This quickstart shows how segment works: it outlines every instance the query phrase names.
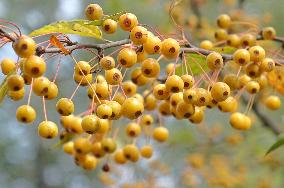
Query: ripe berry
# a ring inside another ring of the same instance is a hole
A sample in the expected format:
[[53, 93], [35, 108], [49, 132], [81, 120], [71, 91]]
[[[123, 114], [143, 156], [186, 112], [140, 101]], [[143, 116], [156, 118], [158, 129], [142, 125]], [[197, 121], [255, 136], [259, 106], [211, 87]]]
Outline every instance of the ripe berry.
[[17, 101], [23, 99], [25, 95], [25, 88], [23, 88], [17, 91], [8, 90], [7, 95], [8, 96], [10, 96], [8, 97], [15, 101]]
[[36, 78], [41, 76], [45, 73], [46, 69], [46, 64], [44, 60], [40, 57], [33, 55], [29, 57], [24, 61], [23, 69], [25, 74], [31, 77]]
[[84, 116], [81, 122], [82, 129], [87, 133], [92, 134], [96, 133], [97, 132], [99, 128], [98, 117], [97, 117], [94, 115], [86, 115], [88, 116]]
[[117, 70], [119, 69], [114, 68], [113, 69], [107, 70], [105, 72], [105, 77], [108, 84], [113, 85], [117, 85], [122, 82], [122, 76], [121, 71]]
[[[144, 102], [144, 106], [146, 110], [151, 111], [156, 109], [157, 105], [157, 99], [153, 96], [155, 95], [151, 94], [147, 96], [146, 95]], [[143, 93], [148, 93], [149, 91], [146, 92], [146, 91]], [[145, 97], [145, 94], [144, 95]]]
[[60, 98], [56, 104], [56, 109], [59, 114], [63, 116], [67, 116], [73, 113], [74, 111], [74, 103], [72, 102], [73, 101], [67, 98], [61, 98], [61, 100]]
[[[75, 134], [81, 134], [85, 131], [82, 128], [81, 121], [82, 123], [82, 118], [81, 118], [77, 116], [69, 115], [71, 116], [71, 120], [69, 126], [68, 124], [68, 128], [70, 131], [71, 132]], [[70, 116], [65, 116], [68, 117]], [[64, 117], [63, 115], [62, 117]]]
[[56, 124], [54, 122], [50, 121], [44, 121], [40, 123], [38, 127], [38, 134], [42, 137], [47, 139], [51, 139], [57, 136], [58, 134], [58, 128]]
[[239, 49], [235, 51], [233, 55], [233, 60], [238, 64], [242, 66], [246, 64], [250, 61], [250, 53], [245, 49]]
[[266, 27], [262, 29], [261, 33], [264, 40], [271, 40], [275, 38], [276, 36], [276, 32], [274, 28], [272, 27]]
[[252, 78], [256, 78], [260, 76], [261, 72], [261, 70], [258, 64], [254, 63], [251, 63], [247, 65], [245, 70], [247, 75]]
[[249, 81], [246, 85], [246, 89], [248, 93], [253, 94], [258, 93], [260, 89], [260, 86], [258, 82], [254, 81]]
[[36, 112], [31, 106], [27, 105], [23, 105], [19, 107], [18, 108], [16, 112], [16, 117], [19, 122], [26, 123], [30, 123], [34, 121], [36, 117]]
[[145, 77], [152, 78], [158, 77], [160, 72], [160, 66], [157, 60], [156, 60], [152, 58], [146, 58], [148, 59], [144, 60], [141, 66], [142, 73]]
[[112, 109], [109, 105], [105, 104], [101, 104], [97, 107], [96, 112], [96, 114], [99, 118], [104, 119], [109, 119], [107, 118], [111, 117], [112, 113]]
[[114, 155], [114, 161], [118, 164], [124, 164], [128, 161], [127, 160], [124, 155], [123, 150], [119, 150], [115, 152]]
[[182, 117], [187, 119], [194, 114], [195, 110], [195, 107], [191, 104], [185, 103], [184, 101], [180, 101], [177, 106], [176, 110], [178, 114], [178, 115], [182, 116]]
[[200, 48], [207, 50], [211, 50], [213, 47], [213, 43], [211, 41], [207, 40], [203, 40], [200, 44]]
[[260, 46], [253, 46], [249, 48], [250, 58], [250, 60], [254, 62], [258, 62], [262, 61], [265, 57], [265, 50]]
[[175, 64], [173, 63], [169, 63], [166, 67], [165, 72], [167, 76], [169, 76], [173, 74], [175, 68]]
[[219, 53], [215, 52], [211, 52], [206, 58], [206, 60], [208, 67], [212, 70], [214, 70], [219, 69], [223, 67], [223, 59], [221, 55]]
[[33, 92], [38, 96], [44, 96], [48, 94], [48, 92], [50, 85], [50, 80], [49, 82], [48, 78], [44, 77], [40, 77], [35, 79], [34, 80], [32, 87]]
[[103, 148], [106, 153], [113, 153], [116, 149], [117, 146], [115, 141], [111, 138], [104, 138], [101, 142]]
[[171, 114], [170, 110], [170, 106], [169, 102], [165, 101], [164, 101], [161, 103], [160, 104], [158, 109], [160, 113], [164, 116], [169, 116]]
[[116, 32], [117, 28], [117, 22], [111, 19], [107, 19], [103, 21], [102, 26], [104, 32], [108, 34], [112, 34]]
[[154, 85], [153, 94], [154, 95], [156, 99], [161, 100], [167, 100], [165, 99], [169, 98], [170, 94], [168, 90], [166, 88], [165, 84], [159, 84], [155, 86]]
[[23, 58], [27, 58], [35, 54], [36, 44], [34, 40], [30, 37], [23, 35], [22, 35], [13, 42], [12, 46], [15, 52], [19, 57]]
[[254, 35], [250, 34], [246, 34], [242, 36], [241, 35], [240, 42], [242, 46], [242, 47], [246, 48], [244, 47], [254, 46], [256, 42], [256, 37]]
[[223, 82], [227, 84], [230, 88], [231, 91], [232, 89], [232, 91], [240, 88], [240, 82], [238, 77], [236, 76], [238, 75], [232, 74], [228, 74], [224, 76]]
[[103, 15], [103, 11], [101, 7], [97, 4], [90, 4], [86, 7], [85, 12], [85, 14], [88, 19], [91, 20], [99, 20]]
[[51, 100], [57, 97], [58, 93], [58, 89], [57, 85], [53, 82], [49, 82], [51, 83], [49, 84], [47, 93], [43, 96], [45, 96], [45, 99], [50, 100]]
[[145, 43], [147, 41], [148, 35], [147, 29], [141, 26], [136, 26], [131, 30], [130, 34], [130, 38], [132, 42], [136, 45], [141, 45]]
[[10, 75], [7, 80], [7, 85], [9, 90], [13, 91], [17, 91], [21, 90], [24, 86], [24, 81], [23, 77], [19, 75], [13, 74], [14, 75]]
[[88, 84], [92, 82], [92, 74], [88, 74], [84, 76], [85, 75], [75, 74], [73, 76], [74, 80], [77, 84], [81, 83], [80, 86], [85, 86], [90, 85]]
[[238, 107], [238, 103], [236, 99], [233, 97], [229, 96], [226, 100], [223, 101], [218, 103], [218, 108], [223, 112], [234, 112], [236, 111]]
[[77, 74], [81, 75], [81, 76], [85, 75], [85, 76], [89, 74], [90, 74], [91, 68], [91, 67], [89, 63], [85, 61], [80, 61], [76, 63], [74, 69], [74, 73]]
[[130, 97], [123, 102], [122, 107], [122, 115], [128, 118], [129, 119], [135, 119], [139, 117], [143, 113], [144, 109], [143, 103], [137, 99], [133, 97]]
[[88, 138], [85, 138], [81, 137], [74, 140], [74, 148], [76, 152], [76, 153], [81, 154], [86, 154], [90, 152], [91, 150], [92, 145], [91, 144]]
[[231, 20], [230, 16], [227, 15], [227, 14], [223, 14], [219, 16], [218, 15], [217, 22], [218, 27], [225, 29], [229, 27], [231, 23]]
[[198, 124], [202, 122], [204, 118], [204, 111], [202, 107], [197, 107], [195, 108], [195, 112], [189, 119], [189, 120], [191, 123]]
[[118, 54], [117, 59], [119, 64], [126, 68], [132, 67], [137, 61], [137, 55], [135, 51], [133, 49], [129, 48], [123, 48]]
[[125, 81], [122, 83], [122, 87], [124, 91], [124, 92], [126, 95], [126, 96], [130, 97], [134, 95], [135, 93], [136, 95], [137, 87], [132, 81]]
[[107, 134], [105, 133], [109, 132], [110, 128], [110, 121], [106, 119], [98, 119], [98, 128], [99, 126], [98, 133], [101, 134]]
[[63, 150], [66, 154], [73, 155], [74, 153], [74, 142], [72, 141], [70, 141], [66, 143], [63, 145]]
[[207, 106], [212, 98], [210, 96], [210, 92], [207, 90], [203, 88], [196, 88], [196, 99], [195, 101], [193, 97], [194, 102], [193, 104], [197, 106]]
[[265, 103], [266, 107], [272, 110], [276, 110], [280, 108], [281, 106], [281, 101], [279, 97], [277, 96], [272, 95], [268, 97], [267, 97], [265, 101]]
[[162, 44], [161, 40], [158, 37], [154, 36], [148, 36], [146, 43], [143, 44], [143, 49], [144, 49], [146, 53], [151, 54], [156, 54], [160, 53]]
[[247, 116], [246, 115], [239, 112], [233, 112], [235, 113], [231, 114], [230, 119], [230, 123], [233, 128], [240, 130], [246, 130], [250, 128], [251, 126], [251, 119]]
[[125, 131], [127, 135], [127, 136], [132, 137], [138, 137], [141, 133], [141, 128], [139, 124], [132, 122], [130, 123], [126, 126], [126, 127]]
[[270, 71], [274, 70], [275, 66], [275, 63], [273, 59], [269, 58], [265, 58], [261, 61], [260, 68], [261, 70], [267, 72], [272, 72]]
[[172, 75], [172, 76], [167, 77], [167, 79], [165, 83], [166, 87], [167, 90], [174, 93], [181, 92], [182, 92], [184, 87], [184, 83], [181, 77], [180, 77], [176, 75]]
[[156, 141], [163, 142], [164, 142], [168, 139], [169, 135], [168, 129], [167, 129], [164, 127], [159, 126], [161, 127], [156, 127], [153, 131], [153, 137]]
[[141, 63], [142, 62], [146, 59], [147, 59], [148, 55], [144, 49], [144, 47], [140, 47], [137, 51], [136, 49], [137, 59], [137, 63]]
[[179, 56], [180, 47], [179, 43], [174, 39], [170, 38], [163, 40], [161, 50], [162, 55], [169, 59], [172, 59], [177, 58], [178, 54]]
[[92, 144], [91, 151], [96, 158], [100, 158], [104, 157], [105, 153], [105, 151], [103, 149], [101, 142], [96, 142]]
[[109, 56], [107, 56], [103, 57], [100, 61], [100, 63], [101, 67], [105, 70], [109, 70], [115, 67], [115, 59], [114, 61], [113, 57]]
[[142, 74], [142, 72], [141, 67], [138, 67], [134, 69], [131, 73], [131, 78], [132, 82], [136, 84], [137, 86], [141, 86], [146, 84], [147, 82], [148, 84], [149, 79]]
[[138, 21], [136, 16], [134, 14], [130, 13], [126, 13], [122, 15], [119, 18], [119, 24], [121, 28], [125, 31], [131, 31], [134, 27], [138, 25]]
[[234, 34], [229, 34], [231, 35], [228, 35], [227, 39], [227, 43], [229, 46], [236, 47], [236, 48], [239, 47], [240, 43], [240, 37], [238, 35]]
[[108, 100], [107, 105], [111, 107], [112, 111], [112, 113], [110, 117], [108, 118], [114, 120], [115, 120], [120, 118], [121, 116], [121, 104], [115, 101], [109, 101]]
[[4, 75], [8, 75], [10, 73], [15, 70], [16, 66], [15, 62], [13, 60], [6, 58], [2, 60], [1, 63], [1, 68], [2, 72]]
[[149, 126], [153, 124], [154, 120], [152, 115], [148, 114], [144, 114], [141, 118], [140, 121], [140, 125], [143, 126]]
[[217, 41], [222, 41], [227, 39], [227, 35], [228, 35], [227, 31], [223, 29], [219, 29], [215, 31], [214, 36]]
[[230, 95], [230, 88], [226, 83], [222, 82], [217, 82], [213, 84], [211, 90], [211, 95], [214, 100], [218, 102], [220, 102], [226, 100]]
[[184, 84], [184, 89], [188, 89], [192, 88], [194, 84], [194, 80], [193, 76], [186, 74], [184, 75], [182, 75], [181, 78], [183, 80]]
[[139, 154], [140, 156], [139, 150], [136, 145], [132, 144], [131, 144], [124, 146], [123, 151], [123, 155], [124, 153], [125, 158], [133, 162], [137, 162], [139, 159]]
[[153, 153], [153, 149], [151, 145], [145, 145], [141, 147], [140, 152], [141, 156], [148, 159], [152, 157]]
[[98, 160], [92, 155], [86, 155], [86, 157], [83, 161], [82, 166], [85, 170], [92, 170], [96, 168]]
[[196, 104], [198, 99], [197, 97], [197, 93], [196, 89], [188, 89], [184, 91], [183, 94], [183, 100], [187, 103], [192, 104]]

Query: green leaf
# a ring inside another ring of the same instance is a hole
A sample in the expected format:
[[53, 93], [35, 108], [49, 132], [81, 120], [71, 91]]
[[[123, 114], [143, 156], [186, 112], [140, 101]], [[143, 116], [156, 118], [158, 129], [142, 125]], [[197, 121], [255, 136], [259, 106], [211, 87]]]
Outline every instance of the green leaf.
[[72, 20], [70, 21], [59, 21], [42, 27], [36, 30], [35, 30], [28, 35], [33, 36], [35, 36], [53, 33], [73, 34], [74, 34], [86, 37], [93, 37], [98, 39], [102, 39], [102, 33], [98, 26], [92, 24], [88, 24], [92, 21], [86, 20]]
[[[190, 73], [190, 68], [192, 71], [193, 75], [198, 75], [204, 72], [201, 70], [208, 71], [209, 69], [206, 62], [206, 57], [202, 55], [191, 53], [187, 54], [186, 55], [186, 62], [189, 75]], [[181, 76], [182, 74], [186, 72], [186, 68], [184, 64], [179, 66], [178, 66], [175, 71], [177, 75]], [[201, 68], [202, 67], [202, 70]]]
[[216, 47], [211, 50], [214, 51], [224, 54], [233, 54], [237, 49], [233, 47], [227, 46], [223, 46], [225, 47]]
[[15, 73], [15, 71], [11, 71], [5, 78], [2, 82], [0, 86], [0, 104], [2, 103], [8, 91], [7, 81], [9, 76]]
[[284, 137], [283, 137], [279, 139], [268, 149], [268, 150], [265, 155], [269, 154], [270, 153], [283, 145], [284, 145]]
[[89, 20], [80, 19], [68, 21], [59, 21], [42, 27], [30, 33], [30, 36], [36, 36], [45, 34], [56, 33], [70, 34], [74, 34], [86, 37], [93, 37], [98, 39], [102, 39], [102, 33], [98, 26], [101, 26], [104, 20], [108, 19], [112, 19], [116, 21], [118, 21], [119, 17], [126, 12], [121, 12], [111, 15], [105, 15], [102, 19], [98, 20], [91, 21]]

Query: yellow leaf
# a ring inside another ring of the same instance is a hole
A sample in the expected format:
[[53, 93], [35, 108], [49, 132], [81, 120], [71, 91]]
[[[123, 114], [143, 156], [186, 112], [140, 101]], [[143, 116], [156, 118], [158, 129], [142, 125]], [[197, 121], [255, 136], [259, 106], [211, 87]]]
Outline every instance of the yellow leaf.
[[11, 71], [5, 78], [2, 82], [0, 86], [0, 104], [2, 103], [8, 91], [7, 80], [7, 78], [11, 75], [15, 73], [15, 71]]
[[93, 37], [98, 39], [102, 39], [102, 33], [98, 26], [89, 23], [92, 21], [84, 20], [72, 20], [70, 21], [61, 21], [53, 23], [50, 24], [42, 27], [30, 33], [30, 36], [35, 36], [47, 34], [56, 33], [70, 34], [74, 34], [86, 37]]

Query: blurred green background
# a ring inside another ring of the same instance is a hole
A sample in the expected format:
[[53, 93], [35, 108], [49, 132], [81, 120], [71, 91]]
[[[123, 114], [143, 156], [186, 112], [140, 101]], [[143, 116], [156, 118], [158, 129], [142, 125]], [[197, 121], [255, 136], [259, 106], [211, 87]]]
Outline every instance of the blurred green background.
[[[206, 110], [206, 121], [201, 125], [193, 125], [187, 121], [176, 121], [172, 119], [167, 119], [166, 124], [171, 130], [171, 137], [168, 143], [160, 145], [155, 145], [155, 156], [149, 161], [143, 160], [136, 164], [129, 164], [124, 167], [113, 167], [120, 173], [112, 173], [108, 176], [116, 182], [109, 187], [121, 187], [125, 183], [145, 182], [145, 186], [150, 180], [149, 175], [154, 176], [156, 187], [172, 188], [177, 187], [212, 187], [204, 179], [201, 172], [194, 170], [185, 159], [193, 153], [198, 153], [204, 156], [205, 163], [209, 161], [211, 155], [222, 155], [229, 161], [227, 165], [231, 169], [230, 173], [234, 174], [241, 165], [246, 169], [244, 173], [246, 177], [241, 184], [232, 185], [231, 187], [263, 187], [284, 188], [284, 148], [273, 153], [268, 159], [264, 158], [264, 154], [268, 147], [276, 140], [276, 136], [272, 134], [270, 130], [263, 128], [257, 119], [253, 128], [246, 133], [240, 134], [244, 141], [235, 145], [231, 145], [224, 141], [228, 136], [240, 133], [231, 128], [228, 123], [228, 116], [215, 111]], [[87, 172], [75, 166], [71, 158], [63, 153], [61, 148], [50, 149], [56, 141], [48, 141], [40, 139], [37, 135], [36, 125], [42, 118], [40, 99], [33, 97], [32, 104], [37, 109], [38, 115], [37, 122], [32, 125], [27, 126], [17, 123], [14, 115], [17, 107], [26, 102], [12, 102], [7, 97], [0, 108], [0, 188], [59, 188], [63, 187], [78, 188], [105, 187], [98, 178], [103, 176], [99, 166], [95, 171]], [[37, 28], [49, 23], [59, 20], [67, 20], [84, 17], [83, 10], [88, 3], [99, 3], [107, 14], [123, 11], [135, 12], [141, 23], [146, 23], [151, 26], [167, 30], [172, 26], [165, 8], [169, 1], [165, 0], [102, 0], [98, 1], [80, 0], [0, 0], [0, 18], [14, 22], [22, 28], [23, 33], [28, 33]], [[275, 27], [279, 36], [284, 36], [284, 27], [282, 23], [284, 16], [284, 0], [247, 0], [244, 4], [244, 9], [247, 14], [260, 18], [266, 14], [272, 21], [268, 24]], [[72, 68], [70, 59], [64, 58], [61, 71], [57, 81], [60, 92], [59, 96], [69, 96], [75, 87], [72, 78]], [[202, 16], [207, 19], [209, 23], [214, 23], [214, 19], [218, 14], [231, 11], [235, 6], [225, 6], [223, 0], [207, 0], [205, 5], [201, 7]], [[87, 107], [87, 103], [84, 91], [79, 91], [74, 98], [78, 114]], [[284, 126], [283, 106], [278, 112], [273, 112], [263, 109], [264, 112], [275, 120], [279, 126]], [[58, 117], [54, 110], [55, 102], [48, 102], [47, 106], [49, 119], [54, 120], [59, 124]], [[16, 58], [8, 44], [0, 50], [0, 59], [7, 57]], [[166, 173], [152, 166], [157, 160], [169, 169]], [[56, 66], [56, 61], [50, 61], [48, 76], [52, 75]], [[184, 13], [188, 16], [192, 14], [190, 7], [183, 7]], [[208, 135], [214, 131], [221, 132], [211, 139]], [[86, 59], [90, 58], [85, 54], [78, 54], [78, 58]], [[120, 34], [110, 39], [122, 39], [125, 35]], [[82, 40], [77, 37], [71, 37], [75, 40]], [[217, 171], [222, 171], [221, 167], [217, 167]]]

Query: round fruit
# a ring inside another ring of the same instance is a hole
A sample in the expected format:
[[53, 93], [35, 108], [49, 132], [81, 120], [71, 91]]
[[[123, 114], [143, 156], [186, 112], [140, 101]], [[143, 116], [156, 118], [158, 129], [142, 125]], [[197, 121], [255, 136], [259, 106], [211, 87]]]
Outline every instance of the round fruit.
[[124, 14], [119, 17], [119, 21], [118, 21], [121, 28], [125, 31], [131, 31], [134, 27], [138, 25], [138, 21], [136, 16], [134, 14], [130, 13], [126, 13]]
[[44, 60], [40, 57], [33, 55], [29, 57], [24, 61], [23, 69], [25, 74], [31, 77], [36, 78], [42, 76], [45, 72], [46, 68], [46, 64]]
[[169, 135], [169, 133], [168, 129], [167, 129], [164, 127], [163, 127], [159, 126], [161, 127], [156, 127], [153, 131], [153, 138], [158, 141], [160, 142], [164, 142], [168, 139]]
[[281, 101], [279, 97], [277, 96], [272, 95], [268, 97], [267, 97], [265, 101], [265, 103], [266, 107], [267, 107], [272, 110], [276, 110], [280, 108], [281, 106]]
[[50, 121], [44, 121], [40, 123], [38, 127], [38, 134], [42, 137], [47, 139], [51, 139], [57, 136], [58, 134], [58, 128], [56, 124], [54, 122]]
[[162, 56], [163, 54], [166, 58], [171, 59], [177, 58], [179, 54], [180, 49], [180, 45], [179, 44], [175, 39], [169, 38], [164, 40], [163, 39], [161, 50]]
[[56, 108], [57, 112], [63, 116], [67, 116], [73, 113], [74, 111], [74, 103], [72, 102], [73, 101], [67, 98], [61, 98], [56, 104]]
[[88, 19], [91, 20], [99, 20], [103, 15], [103, 11], [101, 7], [97, 4], [90, 4], [86, 7], [85, 12], [85, 14]]
[[16, 117], [19, 122], [26, 123], [30, 123], [34, 121], [36, 117], [36, 112], [31, 106], [27, 105], [23, 105], [19, 107], [16, 112]]
[[23, 35], [22, 35], [14, 41], [12, 45], [15, 52], [19, 57], [23, 58], [27, 58], [35, 54], [36, 44], [34, 40], [30, 37]]

